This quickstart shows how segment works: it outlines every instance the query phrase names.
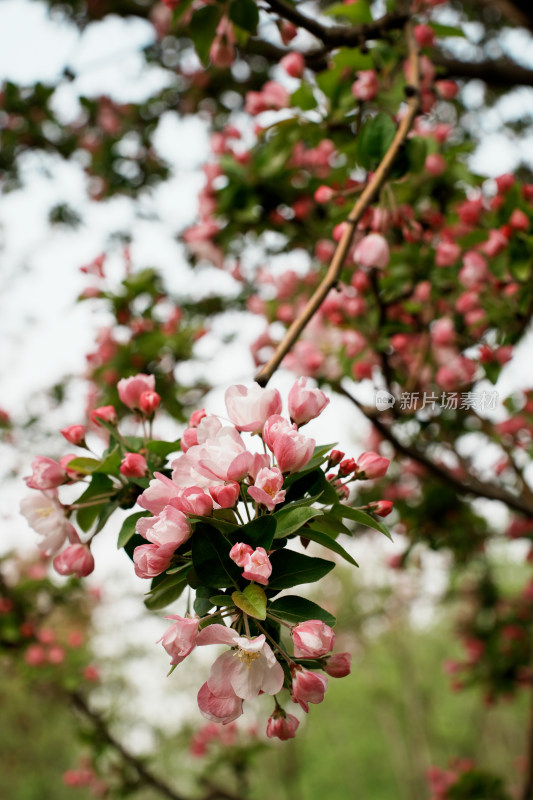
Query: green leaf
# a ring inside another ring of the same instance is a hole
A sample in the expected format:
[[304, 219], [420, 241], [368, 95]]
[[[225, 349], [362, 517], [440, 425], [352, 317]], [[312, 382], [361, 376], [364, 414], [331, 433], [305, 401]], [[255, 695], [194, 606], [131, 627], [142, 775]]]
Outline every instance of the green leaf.
[[337, 618], [315, 603], [304, 598], [294, 595], [285, 595], [273, 601], [268, 607], [268, 611], [288, 622], [295, 623], [306, 621], [310, 619], [319, 619], [329, 626], [334, 627]]
[[369, 4], [366, 0], [357, 0], [357, 2], [349, 4], [341, 3], [335, 3], [327, 8], [324, 13], [330, 16], [341, 16], [349, 20], [352, 25], [357, 25], [363, 23], [368, 23], [373, 20]]
[[232, 599], [235, 605], [247, 614], [257, 619], [266, 620], [266, 609], [267, 599], [264, 590], [257, 584], [251, 583], [242, 591], [235, 591], [232, 595]]
[[185, 574], [186, 570], [190, 568], [190, 564], [186, 564], [180, 572], [167, 577], [156, 585], [149, 593], [144, 602], [146, 607], [151, 610], [159, 610], [166, 607], [180, 597], [187, 583]]
[[118, 444], [113, 449], [101, 462], [95, 472], [105, 474], [117, 474], [122, 460]]
[[166, 457], [171, 453], [180, 451], [180, 441], [182, 440], [178, 439], [172, 442], [169, 442], [154, 440], [147, 442], [146, 447], [149, 451], [154, 453], [162, 457]]
[[198, 585], [195, 590], [196, 595], [193, 606], [196, 613], [200, 616], [204, 616], [209, 613], [214, 604], [211, 599], [211, 597], [216, 591], [215, 587], [203, 585]]
[[75, 470], [81, 474], [89, 475], [99, 468], [102, 462], [96, 459], [85, 457], [79, 457], [71, 460], [68, 464], [68, 468]]
[[195, 0], [180, 0], [180, 1], [176, 8], [174, 9], [172, 19], [174, 25], [185, 13], [191, 6]]
[[312, 519], [323, 514], [322, 510], [305, 506], [300, 506], [294, 508], [282, 509], [274, 514], [274, 518], [277, 522], [275, 537], [276, 539], [285, 537], [294, 533]]
[[209, 61], [209, 51], [216, 34], [216, 30], [222, 14], [222, 4], [204, 6], [194, 12], [189, 25], [189, 29], [190, 35], [194, 43], [198, 56], [204, 65], [207, 65]]
[[133, 554], [135, 549], [139, 546], [147, 544], [146, 539], [135, 533], [124, 546], [124, 550], [127, 554], [129, 558], [133, 561]]
[[268, 589], [278, 591], [298, 584], [315, 582], [325, 576], [335, 566], [334, 562], [315, 557], [311, 557], [286, 549], [274, 551], [270, 557], [270, 561], [272, 565], [272, 575], [269, 581]]
[[336, 538], [341, 533], [352, 537], [352, 531], [336, 516], [330, 512], [326, 512], [322, 517], [313, 520], [312, 525], [313, 529], [326, 534], [332, 538]]
[[374, 62], [371, 53], [362, 53], [358, 48], [341, 48], [333, 58], [332, 61], [335, 67], [350, 68], [356, 71], [372, 69], [374, 66]]
[[374, 117], [366, 121], [362, 127], [357, 140], [357, 160], [360, 165], [368, 170], [374, 170], [382, 160], [390, 146], [396, 133], [396, 127], [392, 119], [386, 114], [381, 112]]
[[255, 36], [259, 20], [259, 11], [254, 0], [235, 0], [231, 4], [229, 10], [229, 17], [236, 25]]
[[232, 597], [230, 595], [220, 594], [212, 596], [208, 600], [215, 606], [221, 606], [219, 607], [229, 606], [233, 605]]
[[214, 526], [203, 523], [198, 523], [192, 538], [192, 557], [195, 570], [199, 578], [204, 584], [221, 588], [238, 588], [238, 582], [241, 576], [241, 572], [237, 566], [229, 557], [230, 543]]
[[255, 549], [261, 547], [268, 551], [271, 547], [276, 531], [276, 519], [269, 513], [255, 519], [233, 532], [232, 539], [236, 542], [242, 542], [248, 544]]
[[[113, 490], [113, 483], [107, 476], [96, 473], [92, 476], [90, 484], [83, 494], [76, 501], [77, 504], [84, 504], [93, 501], [100, 495]], [[85, 533], [91, 528], [102, 509], [102, 506], [111, 500], [107, 498], [103, 498], [101, 503], [77, 509], [76, 514], [76, 522]]]
[[316, 108], [317, 102], [311, 86], [304, 81], [299, 88], [291, 95], [291, 106], [300, 108], [303, 110], [310, 110]]
[[457, 37], [466, 38], [465, 32], [460, 28], [452, 26], [444, 25], [437, 23], [433, 22], [429, 22], [429, 27], [431, 27], [435, 33], [438, 38], [445, 37]]
[[424, 138], [415, 136], [407, 140], [405, 144], [405, 152], [409, 163], [408, 166], [409, 171], [415, 173], [420, 173], [424, 169], [427, 152], [427, 144]]
[[350, 554], [333, 538], [329, 535], [316, 529], [311, 524], [310, 529], [306, 529], [304, 534], [306, 538], [311, 540], [327, 548], [341, 556], [349, 563], [357, 567], [359, 566]]
[[189, 519], [191, 523], [200, 522], [216, 527], [221, 533], [230, 535], [240, 526], [214, 516], [210, 517], [200, 516], [190, 516]]
[[363, 511], [351, 508], [351, 507], [341, 504], [335, 504], [331, 510], [331, 513], [337, 516], [351, 520], [357, 523], [371, 528], [380, 532], [392, 540], [391, 534], [385, 525], [377, 520], [369, 514]]
[[136, 529], [136, 522], [141, 518], [151, 516], [150, 512], [146, 511], [138, 512], [127, 517], [122, 524], [118, 537], [117, 548], [120, 549], [128, 542], [135, 533]]

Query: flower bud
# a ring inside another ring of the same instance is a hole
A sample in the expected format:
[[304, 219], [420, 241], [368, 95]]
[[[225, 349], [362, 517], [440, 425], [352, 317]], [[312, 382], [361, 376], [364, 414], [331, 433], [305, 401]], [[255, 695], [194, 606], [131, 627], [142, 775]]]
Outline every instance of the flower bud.
[[93, 409], [90, 413], [90, 418], [92, 423], [100, 427], [100, 421], [104, 421], [112, 425], [117, 425], [117, 414], [113, 405], [109, 405]]
[[352, 657], [350, 653], [346, 652], [336, 653], [328, 657], [324, 667], [325, 672], [332, 677], [339, 678], [347, 676], [351, 670], [351, 661]]
[[72, 444], [78, 446], [85, 447], [86, 426], [82, 425], [71, 425], [61, 430], [60, 432], [67, 441]]
[[237, 503], [240, 491], [240, 485], [236, 482], [232, 482], [227, 484], [214, 486], [209, 488], [209, 491], [215, 503], [217, 503], [222, 508], [233, 508]]
[[331, 651], [334, 645], [335, 635], [333, 631], [330, 627], [320, 620], [309, 620], [295, 626], [292, 630], [291, 634], [293, 638], [294, 646], [294, 653], [296, 658], [317, 658], [325, 655]]
[[309, 703], [317, 704], [322, 702], [328, 685], [328, 681], [326, 677], [319, 674], [303, 668], [298, 668], [294, 671], [292, 683], [292, 697], [293, 701], [299, 703], [305, 712], [309, 713]]
[[392, 501], [384, 500], [379, 500], [372, 503], [368, 507], [370, 511], [377, 515], [381, 517], [386, 517], [391, 513], [393, 509], [393, 505]]
[[389, 247], [385, 238], [377, 233], [371, 233], [363, 238], [357, 245], [354, 251], [354, 261], [361, 266], [368, 268], [384, 268], [388, 265], [390, 257]]
[[376, 453], [370, 451], [362, 454], [357, 460], [358, 474], [358, 478], [363, 479], [374, 479], [383, 477], [386, 474], [390, 461]]
[[328, 469], [332, 468], [341, 462], [345, 454], [341, 451], [335, 449], [331, 451], [328, 461]]
[[62, 575], [74, 575], [81, 578], [86, 576], [93, 572], [95, 564], [94, 559], [87, 545], [81, 544], [71, 544], [63, 550], [59, 555], [54, 558], [53, 565], [56, 571]]
[[126, 477], [133, 477], [140, 478], [146, 476], [148, 473], [148, 468], [146, 460], [141, 454], [135, 453], [126, 453], [120, 466], [120, 472]]
[[298, 78], [302, 76], [305, 66], [305, 60], [301, 53], [297, 52], [291, 52], [283, 57], [280, 61], [280, 65], [291, 77]]
[[277, 710], [272, 714], [267, 723], [266, 733], [268, 738], [279, 738], [282, 742], [295, 737], [296, 731], [299, 725], [299, 720], [293, 715], [282, 712]]
[[161, 397], [156, 391], [146, 391], [141, 394], [139, 401], [139, 408], [142, 413], [149, 417], [153, 416], [153, 415], [161, 403]]

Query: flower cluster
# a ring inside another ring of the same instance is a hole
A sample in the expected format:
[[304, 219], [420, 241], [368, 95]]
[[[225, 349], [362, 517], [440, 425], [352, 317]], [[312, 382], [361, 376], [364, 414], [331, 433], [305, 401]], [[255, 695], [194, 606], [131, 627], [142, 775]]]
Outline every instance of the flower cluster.
[[[224, 645], [227, 650], [217, 657], [197, 696], [200, 710], [209, 721], [228, 725], [243, 713], [243, 702], [264, 694], [275, 696], [275, 707], [267, 726], [267, 737], [293, 738], [299, 719], [283, 710], [276, 696], [285, 688], [291, 699], [307, 713], [310, 705], [322, 702], [329, 677], [343, 677], [351, 671], [349, 653], [333, 653], [335, 617], [312, 601], [280, 591], [322, 579], [335, 565], [333, 561], [310, 556], [287, 545], [299, 537], [316, 542], [355, 565], [353, 558], [337, 539], [339, 534], [350, 535], [350, 521], [389, 534], [376, 516], [385, 516], [392, 509], [385, 499], [355, 509], [344, 503], [355, 481], [380, 479], [387, 471], [389, 461], [373, 451], [364, 453], [356, 460], [328, 447], [316, 447], [316, 441], [302, 432], [302, 427], [322, 413], [330, 401], [320, 389], [308, 387], [306, 378], [298, 379], [288, 394], [288, 416], [283, 415], [283, 401], [278, 389], [236, 386], [227, 389], [224, 402], [231, 425], [202, 409], [193, 413], [180, 441], [166, 442], [150, 439], [153, 418], [160, 401], [153, 376], [142, 374], [118, 381], [119, 398], [143, 425], [144, 438], [125, 436], [118, 431], [118, 414], [112, 405], [93, 410], [92, 422], [109, 435], [109, 445], [100, 460], [69, 455], [57, 461], [37, 456], [27, 485], [38, 492], [22, 501], [22, 512], [42, 538], [41, 546], [61, 574], [86, 575], [95, 567], [89, 545], [117, 506], [141, 508], [124, 522], [118, 538], [133, 560], [136, 576], [153, 582], [145, 604], [154, 610], [166, 607], [188, 586], [196, 590], [195, 614], [166, 616], [173, 622], [160, 639], [175, 669], [197, 646]], [[58, 492], [61, 485], [88, 482], [82, 497], [69, 505], [60, 502]], [[75, 424], [61, 431], [69, 443], [86, 448], [86, 427]], [[88, 538], [83, 543], [71, 521], [73, 516]], [[282, 639], [282, 629], [290, 636], [290, 645]]]

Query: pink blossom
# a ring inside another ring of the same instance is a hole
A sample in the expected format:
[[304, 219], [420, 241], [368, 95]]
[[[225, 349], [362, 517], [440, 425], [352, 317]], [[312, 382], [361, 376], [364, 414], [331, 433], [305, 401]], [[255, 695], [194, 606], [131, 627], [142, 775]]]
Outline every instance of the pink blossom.
[[430, 175], [434, 177], [438, 177], [445, 172], [447, 167], [446, 162], [443, 156], [437, 153], [427, 155], [425, 162], [425, 169]]
[[145, 391], [140, 395], [139, 402], [139, 409], [145, 416], [150, 417], [154, 415], [161, 402], [161, 397], [156, 391]]
[[281, 503], [285, 500], [286, 491], [281, 488], [283, 484], [283, 476], [279, 469], [275, 468], [263, 468], [257, 474], [254, 485], [248, 488], [248, 494], [258, 503], [267, 507], [269, 511], [273, 510], [277, 504]]
[[384, 268], [388, 265], [390, 258], [390, 253], [387, 241], [383, 236], [377, 233], [371, 233], [363, 238], [356, 246], [353, 254], [353, 258], [356, 263], [363, 267], [370, 268]]
[[198, 428], [198, 440], [199, 444], [188, 449], [187, 453], [172, 462], [173, 469], [172, 478], [175, 484], [180, 487], [185, 487], [193, 485], [205, 488], [227, 481], [240, 481], [247, 475], [254, 458], [252, 454], [248, 452], [242, 438], [233, 426], [223, 426], [219, 419], [213, 416], [204, 417]]
[[393, 508], [393, 502], [388, 500], [379, 500], [375, 501], [369, 505], [369, 509], [375, 514], [381, 517], [386, 517], [392, 512]]
[[191, 535], [192, 531], [190, 523], [184, 513], [176, 508], [172, 505], [167, 505], [158, 516], [140, 518], [136, 524], [136, 531], [153, 544], [160, 546], [165, 546], [172, 545], [174, 550], [186, 541]]
[[482, 246], [483, 252], [490, 257], [495, 257], [506, 249], [509, 243], [508, 239], [503, 232], [497, 229], [493, 229], [489, 231], [489, 238]]
[[476, 251], [468, 251], [463, 258], [463, 266], [459, 272], [459, 280], [463, 286], [469, 289], [474, 288], [485, 282], [488, 276], [488, 267], [485, 257]]
[[270, 467], [271, 460], [269, 455], [265, 453], [255, 453], [248, 473], [251, 478], [255, 481], [260, 470]]
[[509, 219], [509, 225], [515, 230], [519, 230], [525, 232], [529, 230], [530, 226], [530, 222], [529, 218], [522, 210], [518, 209], [514, 209]]
[[228, 693], [224, 696], [220, 697], [213, 693], [206, 682], [202, 686], [198, 693], [197, 700], [200, 711], [204, 717], [213, 722], [225, 725], [232, 722], [243, 714], [242, 703], [242, 699], [234, 693]]
[[320, 620], [308, 620], [297, 625], [293, 628], [291, 634], [293, 638], [294, 646], [294, 654], [296, 658], [317, 658], [325, 655], [333, 649], [335, 639], [335, 635], [332, 629], [326, 624]]
[[267, 419], [272, 415], [281, 413], [282, 402], [279, 390], [262, 388], [255, 384], [250, 388], [240, 385], [231, 386], [226, 390], [225, 397], [226, 408], [230, 419], [239, 430], [257, 433], [261, 431]]
[[90, 419], [93, 424], [100, 427], [100, 421], [103, 421], [113, 425], [117, 424], [117, 414], [114, 406], [110, 405], [107, 406], [97, 407], [90, 412]]
[[299, 78], [302, 76], [305, 66], [305, 60], [301, 53], [293, 51], [294, 52], [289, 53], [282, 58], [279, 63], [282, 68], [292, 77]]
[[235, 36], [233, 26], [227, 17], [223, 16], [220, 21], [216, 30], [216, 35], [211, 45], [209, 53], [210, 59], [213, 65], [221, 69], [229, 68], [233, 63], [235, 59]]
[[419, 47], [432, 47], [435, 43], [435, 33], [432, 28], [427, 25], [423, 24], [418, 24], [413, 27], [413, 32]]
[[274, 414], [267, 419], [263, 428], [262, 435], [263, 440], [269, 449], [273, 452], [274, 441], [279, 434], [285, 431], [294, 430], [294, 426], [285, 418], [278, 414]]
[[435, 88], [438, 94], [442, 99], [447, 100], [452, 100], [458, 95], [459, 88], [458, 84], [454, 81], [450, 80], [440, 80], [435, 82]]
[[231, 549], [229, 555], [232, 560], [241, 568], [243, 568], [249, 557], [253, 553], [253, 549], [250, 545], [243, 543], [236, 543]]
[[133, 554], [134, 566], [136, 575], [141, 578], [153, 578], [165, 571], [170, 566], [173, 554], [177, 546], [173, 543], [163, 545], [149, 544], [136, 547]]
[[[331, 187], [324, 185], [318, 187], [314, 194], [314, 198], [316, 202], [320, 204], [324, 204], [330, 202], [335, 195], [335, 191]], [[325, 260], [329, 260], [329, 257], [325, 259]]]
[[164, 618], [175, 620], [175, 622], [165, 630], [162, 637], [158, 640], [171, 658], [171, 665], [178, 665], [188, 656], [195, 646], [198, 633], [198, 626], [199, 620], [196, 618], [184, 618], [177, 615], [169, 615]]
[[461, 248], [456, 243], [446, 240], [439, 243], [436, 249], [435, 262], [438, 267], [449, 267], [456, 263], [460, 256], [461, 252]]
[[309, 703], [317, 704], [322, 702], [328, 685], [328, 679], [324, 676], [306, 669], [300, 667], [294, 671], [292, 682], [292, 698], [294, 702], [298, 702], [305, 712], [309, 713]]
[[365, 479], [374, 479], [383, 477], [386, 473], [390, 462], [389, 460], [372, 451], [361, 454], [357, 461], [358, 473], [358, 477]]
[[182, 435], [180, 441], [180, 447], [182, 452], [185, 453], [192, 447], [198, 444], [198, 437], [196, 428], [190, 427], [185, 430]]
[[315, 440], [307, 437], [293, 429], [281, 430], [275, 437], [273, 443], [273, 450], [279, 469], [284, 473], [293, 473], [298, 471], [310, 461], [313, 455], [315, 447]]
[[179, 494], [170, 500], [170, 504], [182, 512], [187, 515], [202, 516], [211, 516], [213, 509], [213, 501], [209, 495], [201, 488], [196, 486], [192, 486], [187, 488], [179, 490]]
[[146, 460], [141, 454], [135, 453], [126, 453], [120, 465], [120, 471], [124, 476], [140, 478], [148, 474], [148, 468]]
[[154, 375], [148, 375], [140, 373], [134, 376], [120, 380], [117, 385], [118, 394], [121, 401], [132, 410], [140, 410], [140, 401], [141, 395], [145, 392], [154, 392], [155, 388], [155, 379]]
[[515, 176], [511, 173], [506, 173], [498, 176], [495, 180], [497, 187], [499, 193], [506, 193], [515, 184], [516, 180]]
[[448, 317], [444, 317], [435, 321], [432, 326], [430, 332], [431, 339], [434, 344], [440, 347], [446, 347], [452, 345], [454, 342], [456, 337], [455, 328], [453, 320]]
[[45, 492], [33, 492], [22, 500], [20, 504], [21, 513], [25, 517], [29, 524], [42, 538], [40, 549], [47, 555], [54, 555], [59, 551], [67, 539], [73, 542], [80, 542], [72, 524], [66, 519], [63, 509], [58, 499], [56, 490], [49, 490]]
[[230, 482], [230, 483], [214, 486], [209, 488], [210, 494], [216, 504], [221, 508], [233, 508], [237, 503], [240, 492], [240, 484], [236, 482]]
[[329, 676], [339, 678], [347, 676], [351, 670], [351, 661], [352, 657], [350, 653], [344, 652], [334, 654], [328, 657], [324, 669]]
[[60, 432], [67, 441], [72, 444], [78, 446], [85, 446], [86, 427], [83, 425], [71, 425], [61, 430]]
[[299, 725], [299, 720], [293, 715], [279, 711], [275, 711], [270, 717], [267, 723], [266, 733], [268, 738], [279, 738], [282, 742], [295, 737], [297, 729]]
[[66, 472], [59, 463], [50, 458], [42, 456], [36, 456], [32, 463], [32, 475], [24, 479], [29, 488], [36, 489], [44, 491], [50, 489], [54, 489], [67, 481], [68, 477]]
[[362, 101], [369, 101], [375, 98], [379, 89], [378, 79], [375, 70], [360, 70], [356, 81], [352, 84], [351, 91], [355, 98]]
[[62, 575], [74, 575], [81, 578], [86, 576], [93, 572], [95, 564], [94, 559], [88, 547], [80, 543], [70, 545], [54, 558], [53, 565], [56, 571]]
[[171, 479], [161, 473], [156, 472], [147, 489], [138, 497], [137, 502], [140, 506], [155, 515], [159, 514], [172, 500], [180, 495], [180, 487], [175, 484]]
[[270, 576], [272, 572], [272, 566], [264, 547], [258, 547], [247, 557], [243, 567], [243, 577], [247, 580], [254, 581], [263, 585], [267, 585]]
[[288, 398], [289, 412], [292, 422], [300, 426], [319, 416], [330, 401], [323, 391], [315, 389], [306, 388], [307, 379], [301, 376], [293, 385], [289, 393]]
[[207, 683], [209, 690], [218, 698], [230, 697], [234, 694], [243, 699], [252, 699], [262, 692], [273, 695], [281, 690], [284, 680], [283, 670], [263, 635], [253, 638], [241, 637], [235, 630], [219, 624], [214, 624], [206, 627], [198, 634], [197, 645], [226, 644], [237, 649], [228, 651], [217, 658], [212, 667]]
[[201, 422], [207, 415], [205, 409], [200, 409], [192, 413], [189, 419], [189, 428], [197, 428]]

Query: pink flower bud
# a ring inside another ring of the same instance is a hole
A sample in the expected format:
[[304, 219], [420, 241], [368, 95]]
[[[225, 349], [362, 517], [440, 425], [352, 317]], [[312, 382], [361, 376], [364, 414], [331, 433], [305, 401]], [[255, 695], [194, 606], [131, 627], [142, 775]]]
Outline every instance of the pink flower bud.
[[324, 185], [322, 185], [315, 191], [314, 198], [316, 202], [320, 204], [324, 204], [330, 202], [335, 195], [335, 191], [331, 187]]
[[282, 742], [295, 737], [297, 729], [299, 725], [299, 720], [293, 715], [279, 711], [275, 711], [270, 717], [267, 723], [266, 733], [268, 738], [279, 738]]
[[514, 174], [510, 173], [499, 175], [495, 180], [497, 187], [499, 193], [503, 194], [509, 191], [510, 188], [514, 185], [516, 180]]
[[332, 654], [327, 660], [324, 669], [330, 677], [341, 678], [347, 676], [351, 670], [351, 661], [352, 657], [350, 653], [346, 652]]
[[210, 496], [200, 487], [192, 486], [180, 491], [178, 496], [174, 497], [169, 500], [170, 505], [181, 511], [183, 513], [188, 515], [211, 516], [213, 509], [213, 502]]
[[429, 154], [426, 158], [425, 163], [425, 169], [430, 175], [434, 177], [438, 177], [443, 174], [446, 170], [446, 162], [443, 156], [438, 153], [433, 154]]
[[356, 246], [353, 257], [355, 262], [361, 266], [368, 268], [384, 268], [388, 265], [390, 258], [389, 246], [385, 238], [379, 234], [375, 233], [371, 233], [363, 238]]
[[453, 100], [457, 96], [459, 89], [458, 85], [455, 81], [449, 80], [440, 80], [435, 82], [435, 88], [439, 96], [443, 99], [448, 101]]
[[375, 514], [381, 517], [386, 517], [391, 513], [393, 509], [393, 505], [392, 501], [384, 500], [379, 500], [370, 504], [369, 509]]
[[418, 24], [414, 26], [413, 31], [414, 35], [419, 47], [423, 48], [426, 47], [432, 47], [435, 43], [435, 33], [432, 28], [427, 25], [423, 24]]
[[489, 238], [482, 246], [483, 252], [490, 257], [495, 257], [506, 249], [509, 243], [508, 239], [503, 232], [497, 229], [493, 229], [489, 231]]
[[352, 458], [348, 458], [350, 459], [345, 459], [340, 462], [339, 467], [339, 474], [343, 476], [347, 476], [356, 470], [356, 461]]
[[90, 418], [92, 423], [100, 427], [100, 421], [106, 422], [112, 425], [116, 425], [117, 421], [117, 414], [115, 408], [111, 405], [99, 407], [90, 412]]
[[389, 459], [385, 458], [374, 452], [370, 451], [362, 454], [357, 461], [358, 473], [358, 477], [365, 479], [376, 479], [385, 476], [390, 462]]
[[281, 431], [274, 437], [273, 444], [273, 450], [278, 466], [282, 473], [292, 473], [297, 472], [305, 466], [311, 459], [313, 455], [315, 447], [315, 440], [306, 437], [293, 429], [286, 429]]
[[292, 630], [291, 634], [293, 638], [294, 646], [294, 654], [296, 658], [317, 658], [325, 655], [333, 649], [335, 639], [335, 635], [332, 629], [322, 621], [318, 620], [309, 620], [295, 626]]
[[377, 75], [374, 70], [363, 70], [358, 73], [356, 81], [352, 84], [351, 91], [355, 98], [362, 101], [369, 101], [375, 98], [379, 89], [379, 85]]
[[140, 410], [140, 401], [141, 395], [145, 392], [154, 392], [155, 388], [155, 379], [154, 375], [148, 375], [140, 373], [136, 375], [119, 381], [117, 385], [118, 394], [121, 401], [132, 410]]
[[295, 669], [292, 682], [292, 697], [293, 701], [299, 703], [305, 712], [309, 713], [309, 703], [317, 704], [322, 702], [328, 685], [328, 681], [326, 677], [319, 674], [303, 668]]
[[277, 24], [278, 24], [279, 32], [283, 43], [286, 47], [297, 35], [298, 31], [294, 24], [286, 20], [279, 20]]
[[268, 579], [272, 572], [272, 567], [267, 554], [264, 548], [258, 546], [252, 553], [248, 555], [243, 566], [243, 578], [250, 581], [254, 581], [263, 585], [268, 585]]
[[236, 482], [232, 482], [223, 485], [219, 485], [209, 488], [209, 491], [215, 503], [216, 503], [222, 508], [234, 508], [238, 501], [240, 490], [240, 485]]
[[460, 256], [461, 252], [461, 248], [453, 242], [445, 240], [438, 244], [435, 256], [435, 264], [439, 267], [449, 267], [456, 263]]
[[195, 648], [198, 631], [198, 626], [199, 620], [194, 618], [183, 618], [177, 615], [170, 615], [164, 618], [176, 620], [164, 633], [157, 643], [162, 643], [162, 645], [171, 658], [171, 665], [176, 665], [182, 662], [190, 653]]
[[153, 415], [158, 408], [161, 402], [161, 397], [156, 391], [146, 391], [141, 394], [139, 401], [139, 408], [142, 413], [149, 417]]
[[77, 577], [84, 577], [93, 572], [95, 564], [94, 559], [88, 547], [82, 544], [73, 544], [68, 546], [57, 556], [53, 559], [53, 565], [56, 571], [62, 575], [74, 575]]
[[174, 543], [163, 545], [153, 544], [141, 545], [135, 548], [133, 556], [135, 573], [139, 578], [153, 578], [165, 571], [170, 566], [173, 554], [177, 545]]
[[133, 453], [126, 453], [120, 466], [120, 472], [126, 477], [132, 477], [141, 478], [148, 474], [148, 468], [146, 460], [141, 454]]
[[291, 77], [298, 78], [302, 76], [305, 66], [305, 60], [301, 53], [297, 52], [291, 52], [283, 57], [280, 61], [280, 65]]
[[83, 425], [71, 425], [61, 430], [60, 432], [67, 441], [72, 444], [78, 446], [84, 447], [85, 445], [86, 427]]
[[253, 549], [250, 545], [242, 543], [236, 543], [231, 549], [229, 555], [232, 560], [240, 567], [243, 568], [249, 556], [253, 553]]
[[526, 232], [530, 229], [530, 221], [528, 216], [524, 212], [519, 209], [514, 209], [509, 220], [509, 224], [514, 230], [518, 230]]
[[303, 377], [297, 380], [293, 385], [289, 393], [288, 398], [289, 412], [292, 422], [300, 426], [319, 416], [330, 401], [328, 397], [321, 390], [306, 388], [307, 378]]

